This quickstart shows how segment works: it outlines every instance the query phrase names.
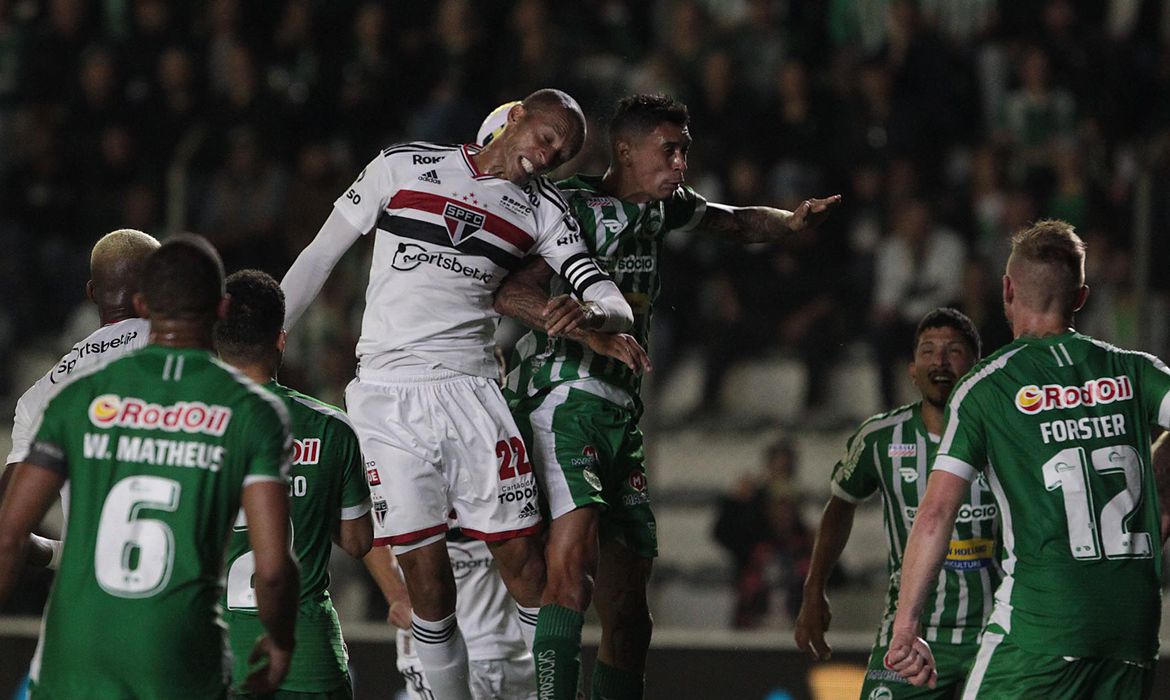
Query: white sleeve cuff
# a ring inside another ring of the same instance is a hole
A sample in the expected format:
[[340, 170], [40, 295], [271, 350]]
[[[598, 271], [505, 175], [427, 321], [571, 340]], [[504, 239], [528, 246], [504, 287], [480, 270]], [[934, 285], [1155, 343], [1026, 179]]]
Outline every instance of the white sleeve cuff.
[[340, 512], [340, 520], [355, 520], [362, 517], [370, 511], [372, 507], [370, 498], [366, 497], [361, 503], [353, 506], [342, 508]]
[[835, 481], [830, 481], [830, 490], [832, 495], [848, 503], [856, 505], [861, 503], [871, 498], [873, 494], [862, 498], [858, 498], [847, 492]]
[[936, 457], [931, 471], [938, 470], [945, 471], [961, 478], [968, 482], [972, 482], [977, 478], [978, 474], [977, 470], [971, 465], [957, 458], [946, 455], [940, 455]]

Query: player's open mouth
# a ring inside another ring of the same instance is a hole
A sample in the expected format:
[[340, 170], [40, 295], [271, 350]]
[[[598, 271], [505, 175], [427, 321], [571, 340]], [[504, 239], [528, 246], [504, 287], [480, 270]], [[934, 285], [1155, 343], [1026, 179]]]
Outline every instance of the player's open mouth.
[[947, 373], [933, 373], [927, 376], [931, 382], [937, 384], [944, 384], [949, 386], [955, 384], [955, 379], [954, 375]]
[[531, 161], [522, 155], [519, 160], [521, 167], [528, 175], [532, 175], [534, 173], [535, 169]]

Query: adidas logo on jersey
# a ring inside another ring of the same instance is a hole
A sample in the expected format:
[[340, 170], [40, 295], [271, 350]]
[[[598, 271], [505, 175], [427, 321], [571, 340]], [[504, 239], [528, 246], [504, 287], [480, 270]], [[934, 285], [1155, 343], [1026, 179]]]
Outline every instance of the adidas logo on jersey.
[[539, 516], [539, 512], [534, 502], [530, 500], [521, 510], [518, 517], [522, 518], [537, 517]]
[[418, 180], [435, 184], [442, 184], [442, 183], [437, 174], [437, 170], [431, 170], [424, 173], [417, 178]]

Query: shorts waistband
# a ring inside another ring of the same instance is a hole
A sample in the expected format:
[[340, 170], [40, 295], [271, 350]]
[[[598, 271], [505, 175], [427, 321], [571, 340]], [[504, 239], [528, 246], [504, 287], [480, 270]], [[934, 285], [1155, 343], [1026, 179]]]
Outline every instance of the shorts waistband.
[[478, 377], [450, 369], [437, 369], [427, 368], [388, 370], [374, 370], [358, 367], [356, 374], [359, 381], [392, 384], [412, 384], [442, 382], [460, 379], [473, 379]]

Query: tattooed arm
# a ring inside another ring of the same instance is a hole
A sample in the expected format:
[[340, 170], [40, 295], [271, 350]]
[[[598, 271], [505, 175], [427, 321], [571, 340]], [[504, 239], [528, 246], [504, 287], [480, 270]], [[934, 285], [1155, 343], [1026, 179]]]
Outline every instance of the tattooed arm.
[[709, 202], [698, 227], [742, 244], [779, 241], [794, 233], [815, 229], [841, 200], [840, 194], [827, 198], [806, 200], [794, 211], [790, 211], [763, 206], [737, 207]]

